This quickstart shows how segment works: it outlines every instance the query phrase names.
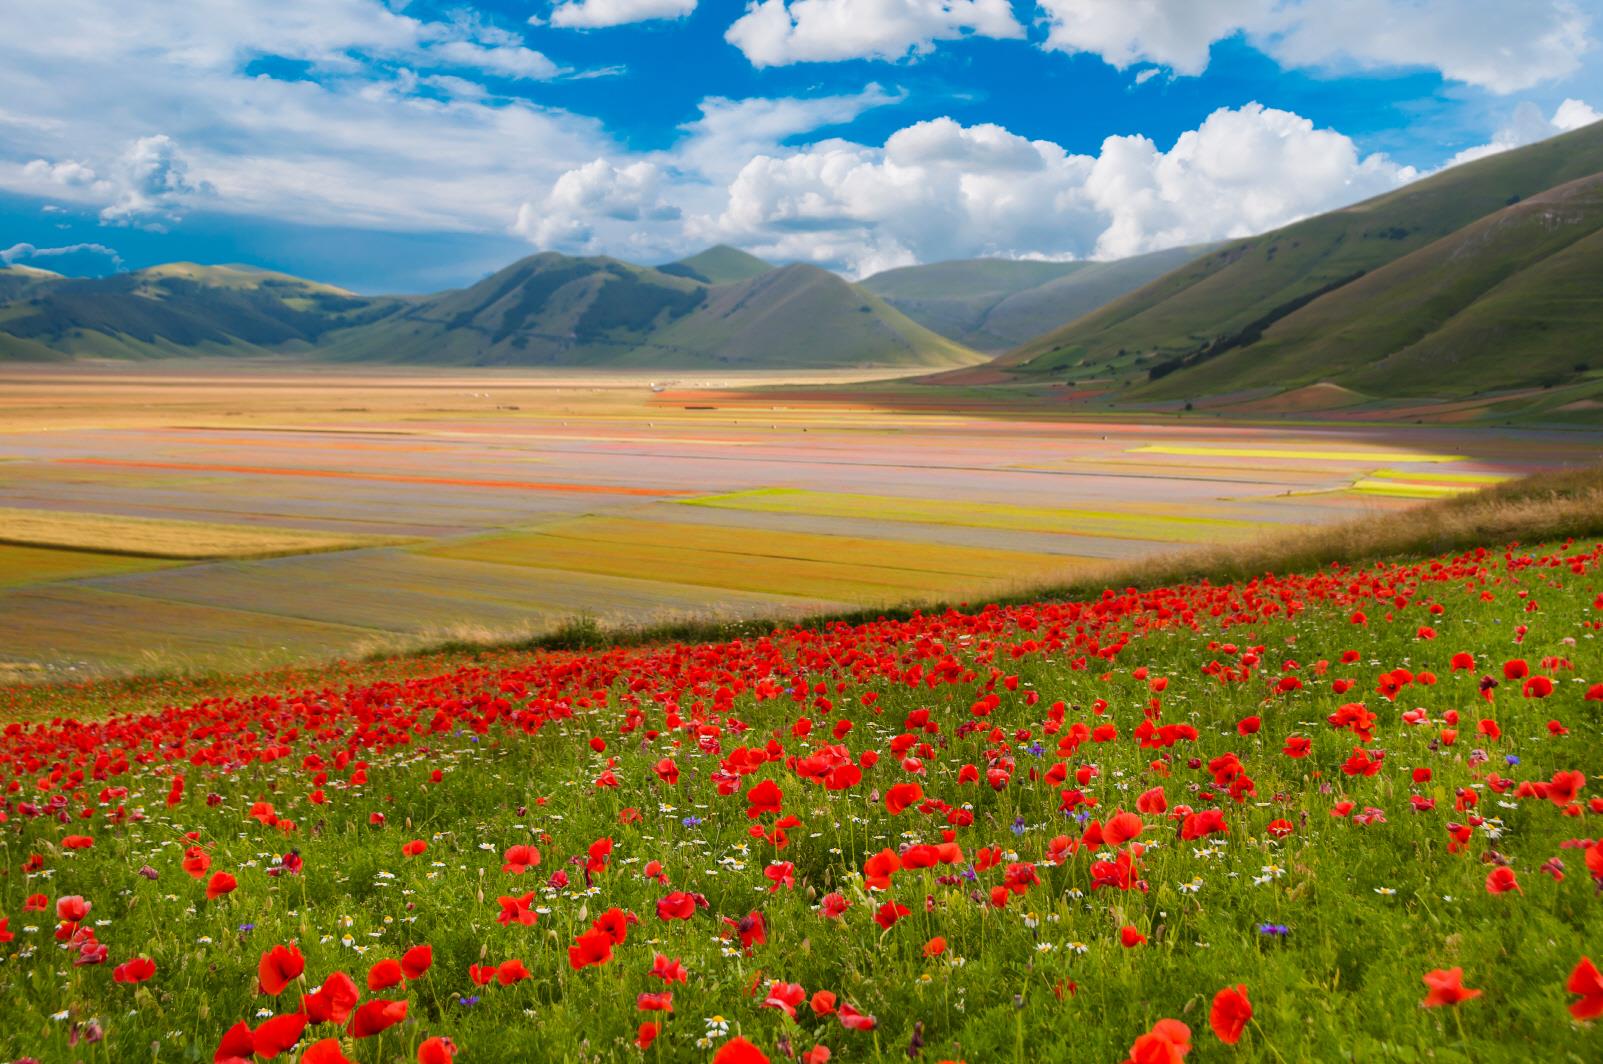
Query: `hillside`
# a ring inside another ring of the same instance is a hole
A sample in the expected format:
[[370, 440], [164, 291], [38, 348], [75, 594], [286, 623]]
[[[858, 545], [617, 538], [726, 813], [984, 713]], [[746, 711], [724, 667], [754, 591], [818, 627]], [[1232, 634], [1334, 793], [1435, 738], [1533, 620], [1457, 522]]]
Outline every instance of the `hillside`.
[[987, 352], [1000, 352], [1059, 327], [1131, 291], [1204, 252], [1204, 247], [1178, 248], [1111, 262], [1054, 262], [989, 259], [951, 261], [884, 271], [859, 282], [915, 321], [968, 347]]
[[[711, 285], [683, 276], [606, 258], [574, 258], [544, 252], [520, 261], [470, 288], [418, 300], [377, 321], [331, 335], [320, 350], [330, 358], [358, 361], [434, 362], [482, 365], [530, 365], [664, 367], [826, 368], [870, 365], [946, 367], [977, 363], [982, 357], [921, 327], [879, 299], [827, 271], [807, 265], [767, 268], [742, 281]], [[687, 261], [720, 275], [739, 271], [740, 261], [717, 249]]]
[[[1587, 331], [1584, 317], [1571, 326], [1557, 318], [1589, 305], [1585, 297], [1543, 310], [1515, 307], [1495, 284], [1546, 263], [1526, 281], [1584, 290], [1585, 247], [1548, 258], [1590, 232], [1590, 196], [1573, 189], [1562, 211], [1517, 209], [1524, 201], [1603, 171], [1603, 123], [1461, 166], [1379, 197], [1224, 246], [1063, 327], [1009, 352], [998, 363], [1025, 372], [1142, 381], [1156, 375], [1162, 382], [1130, 393], [1133, 398], [1188, 397], [1241, 386], [1277, 389], [1316, 379], [1352, 380], [1384, 394], [1397, 387], [1416, 394], [1465, 394], [1500, 383], [1537, 383], [1555, 367], [1585, 361], [1569, 348], [1570, 339]], [[1454, 347], [1457, 372], [1449, 378], [1426, 370], [1442, 349], [1425, 341], [1482, 298], [1493, 300], [1436, 338], [1445, 345], [1495, 320], [1501, 332], [1470, 350]], [[1530, 357], [1498, 368], [1485, 364], [1502, 357], [1509, 341]], [[1413, 257], [1456, 233], [1461, 240]], [[1472, 228], [1506, 210], [1510, 212], [1484, 229]], [[1406, 277], [1406, 292], [1392, 289]], [[1434, 280], [1423, 274], [1448, 269]], [[1392, 263], [1397, 271], [1376, 274]]]
[[148, 358], [198, 354], [255, 355], [313, 345], [331, 330], [370, 320], [389, 311], [395, 301], [358, 296], [334, 287], [270, 271], [241, 266], [205, 266], [177, 263], [96, 279], [66, 278], [45, 271], [10, 269], [0, 276], [0, 359], [58, 359], [76, 357]]
[[1259, 340], [1159, 378], [1140, 392], [1144, 396], [1180, 398], [1199, 391], [1217, 393], [1260, 386], [1266, 366], [1272, 366], [1276, 385], [1289, 388], [1326, 380], [1375, 396], [1422, 396], [1558, 384], [1603, 366], [1603, 245], [1603, 173], [1563, 185], [1502, 209], [1311, 302], [1269, 325]]

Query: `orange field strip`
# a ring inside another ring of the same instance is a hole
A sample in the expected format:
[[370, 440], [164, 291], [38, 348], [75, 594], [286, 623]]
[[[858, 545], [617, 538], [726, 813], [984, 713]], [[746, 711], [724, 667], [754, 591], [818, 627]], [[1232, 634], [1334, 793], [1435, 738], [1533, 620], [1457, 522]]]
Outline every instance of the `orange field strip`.
[[493, 480], [313, 469], [299, 469], [218, 464], [84, 458], [62, 458], [61, 463], [129, 468], [341, 479], [483, 488], [652, 497], [669, 497], [690, 494], [684, 491], [636, 487], [546, 482]]

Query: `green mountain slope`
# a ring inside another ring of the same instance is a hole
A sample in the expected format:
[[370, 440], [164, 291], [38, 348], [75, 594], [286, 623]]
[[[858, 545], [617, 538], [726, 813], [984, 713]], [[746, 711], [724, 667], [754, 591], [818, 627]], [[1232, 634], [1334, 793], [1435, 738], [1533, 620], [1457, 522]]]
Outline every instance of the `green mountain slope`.
[[797, 264], [776, 269], [744, 282], [710, 288], [705, 304], [655, 337], [658, 354], [641, 351], [641, 357], [658, 365], [698, 352], [707, 352], [717, 363], [756, 368], [764, 366], [825, 367], [867, 365], [946, 367], [976, 364], [984, 357], [918, 324], [874, 294], [816, 266]]
[[860, 283], [921, 324], [978, 351], [1000, 352], [1059, 327], [1131, 291], [1201, 254], [1204, 248], [1179, 248], [1111, 262], [1047, 262], [989, 259], [953, 261], [895, 269], [869, 277]]
[[607, 258], [577, 258], [546, 252], [521, 261], [468, 289], [417, 300], [378, 321], [333, 334], [319, 349], [330, 358], [358, 361], [439, 362], [484, 365], [797, 368], [876, 366], [959, 366], [982, 361], [982, 357], [917, 325], [873, 295], [820, 268], [802, 265], [766, 269], [747, 280], [716, 285]]
[[388, 311], [393, 301], [357, 296], [334, 287], [248, 267], [178, 263], [96, 279], [67, 278], [32, 270], [16, 278], [13, 270], [0, 277], [0, 358], [23, 359], [86, 357], [144, 358], [200, 354], [260, 354], [311, 345], [331, 330], [374, 318]]
[[1139, 390], [1140, 397], [1176, 398], [1251, 389], [1271, 380], [1278, 389], [1328, 381], [1374, 396], [1458, 396], [1493, 390], [1564, 383], [1603, 365], [1603, 175], [1573, 181], [1499, 210], [1310, 302], [1269, 325], [1257, 341], [1178, 369]]
[[738, 249], [725, 245], [717, 245], [692, 256], [656, 268], [662, 273], [686, 278], [710, 285], [727, 284], [751, 279], [775, 268], [772, 264]]
[[[1388, 194], [1255, 237], [1225, 245], [1078, 320], [1008, 352], [998, 363], [1029, 373], [1054, 372], [1072, 376], [1145, 379], [1154, 367], [1174, 378], [1152, 388], [1154, 396], [1212, 387], [1196, 367], [1237, 348], [1252, 349], [1262, 334], [1307, 305], [1496, 212], [1558, 186], [1603, 171], [1603, 123], [1451, 169]], [[1261, 359], [1253, 382], [1261, 388], [1283, 385], [1275, 365]], [[1394, 352], [1383, 348], [1369, 353], [1376, 360]], [[1175, 368], [1175, 362], [1190, 359], [1189, 367]]]

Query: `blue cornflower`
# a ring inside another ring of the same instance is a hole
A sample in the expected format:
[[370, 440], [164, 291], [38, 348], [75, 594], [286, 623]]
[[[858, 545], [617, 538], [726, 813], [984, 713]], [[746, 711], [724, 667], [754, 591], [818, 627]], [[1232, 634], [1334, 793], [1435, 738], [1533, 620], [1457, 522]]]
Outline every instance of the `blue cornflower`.
[[703, 822], [702, 818], [695, 816], [687, 816], [681, 819], [682, 825], [687, 828], [694, 828], [700, 826]]

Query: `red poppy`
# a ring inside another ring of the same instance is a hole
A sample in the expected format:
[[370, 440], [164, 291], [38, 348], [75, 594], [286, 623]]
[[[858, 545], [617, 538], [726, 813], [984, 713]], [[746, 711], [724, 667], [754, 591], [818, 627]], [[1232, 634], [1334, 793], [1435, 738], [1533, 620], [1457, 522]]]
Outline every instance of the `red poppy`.
[[886, 848], [868, 858], [864, 866], [865, 884], [872, 889], [887, 890], [890, 885], [890, 877], [902, 867], [901, 858], [892, 849]]
[[1570, 1003], [1569, 1010], [1577, 1020], [1590, 1021], [1603, 1015], [1603, 975], [1588, 957], [1583, 956], [1572, 971], [1566, 985], [1567, 992], [1580, 996], [1580, 1000]]
[[1514, 870], [1507, 866], [1497, 866], [1486, 877], [1485, 885], [1487, 892], [1493, 894], [1501, 894], [1511, 891], [1520, 892], [1520, 888], [1517, 882]]
[[1132, 925], [1126, 925], [1120, 928], [1120, 937], [1122, 945], [1126, 948], [1131, 948], [1148, 942], [1147, 937]]
[[575, 971], [590, 966], [604, 964], [612, 958], [613, 939], [606, 931], [592, 929], [578, 935], [573, 946], [569, 947], [568, 954], [570, 965]]
[[944, 937], [940, 936], [935, 936], [927, 941], [923, 949], [923, 955], [927, 958], [933, 958], [942, 955], [945, 951], [947, 947], [947, 943]]
[[[115, 982], [133, 984], [145, 982], [154, 976], [156, 969], [155, 963], [147, 958], [135, 958], [116, 966], [113, 970], [113, 978]], [[0, 932], [3, 932], [5, 921], [0, 920]], [[0, 937], [0, 941], [8, 941], [7, 937]]]
[[416, 980], [426, 973], [431, 966], [433, 958], [431, 945], [424, 944], [410, 948], [403, 954], [400, 963], [404, 976], [410, 980]]
[[541, 855], [538, 849], [532, 845], [518, 844], [508, 848], [503, 857], [502, 871], [514, 874], [521, 874], [530, 868], [538, 866], [541, 862]]
[[367, 986], [370, 991], [378, 991], [387, 989], [401, 983], [405, 976], [399, 961], [387, 958], [378, 961], [371, 967], [367, 976]]
[[299, 1040], [308, 1022], [306, 1014], [298, 1012], [276, 1016], [267, 1020], [255, 1029], [252, 1036], [253, 1051], [257, 1056], [270, 1059], [291, 1049]]
[[531, 891], [519, 897], [499, 896], [497, 900], [500, 910], [496, 921], [503, 926], [509, 926], [514, 923], [524, 926], [531, 926], [537, 922], [539, 915], [530, 908], [535, 893]]
[[304, 958], [296, 946], [276, 945], [261, 955], [258, 966], [258, 975], [261, 992], [273, 996], [280, 994], [289, 983], [301, 975], [305, 966]]
[[423, 854], [427, 849], [427, 845], [425, 841], [420, 839], [414, 839], [403, 844], [402, 849], [403, 855], [407, 857], [414, 857]]
[[891, 786], [885, 794], [884, 803], [887, 810], [891, 815], [898, 815], [908, 807], [917, 803], [923, 799], [923, 790], [919, 784], [912, 782], [903, 782]]
[[844, 1027], [850, 1030], [866, 1031], [874, 1029], [877, 1025], [877, 1021], [874, 1017], [861, 1013], [848, 1003], [841, 1003], [836, 1012], [836, 1016]]
[[644, 1051], [649, 1048], [661, 1031], [658, 1023], [648, 1021], [640, 1024], [635, 1043], [638, 1048]]
[[196, 880], [203, 878], [211, 866], [211, 858], [204, 850], [197, 846], [189, 846], [180, 865], [186, 873]]
[[1144, 824], [1138, 815], [1127, 812], [1118, 812], [1105, 823], [1102, 828], [1103, 838], [1107, 845], [1118, 847], [1140, 835], [1144, 828]]
[[378, 999], [366, 1003], [356, 1008], [347, 1025], [348, 1032], [355, 1038], [363, 1038], [372, 1036], [405, 1019], [408, 1009], [408, 1004], [405, 1000], [397, 1001]]
[[654, 955], [653, 966], [649, 974], [660, 979], [665, 983], [686, 983], [688, 978], [688, 971], [678, 958], [672, 959], [660, 953]]
[[780, 812], [784, 792], [771, 780], [763, 780], [745, 792], [748, 804], [747, 813], [748, 818], [755, 818], [767, 814], [776, 814]]
[[311, 1022], [339, 1024], [344, 1023], [360, 999], [360, 991], [354, 980], [342, 971], [336, 971], [326, 978], [316, 992], [302, 996], [302, 1008]]
[[688, 920], [692, 918], [699, 907], [705, 907], [706, 901], [700, 895], [679, 891], [674, 891], [659, 900], [656, 907], [658, 919], [666, 921], [673, 920]]
[[796, 1010], [806, 999], [806, 992], [800, 984], [775, 981], [770, 984], [767, 994], [759, 1007], [777, 1009], [785, 1012], [788, 1017], [795, 1019]]
[[723, 1044], [714, 1056], [712, 1064], [770, 1064], [770, 1058], [754, 1045], [742, 1036], [736, 1036]]
[[207, 900], [209, 901], [230, 893], [237, 888], [237, 880], [232, 874], [225, 872], [218, 872], [213, 874], [207, 886], [206, 893]]
[[214, 1061], [219, 1062], [233, 1059], [248, 1060], [255, 1054], [255, 1044], [252, 1032], [248, 1024], [240, 1020], [225, 1032], [214, 1055]]
[[1427, 997], [1422, 1002], [1423, 1007], [1429, 1008], [1452, 1005], [1481, 996], [1483, 992], [1477, 989], [1469, 989], [1462, 986], [1463, 971], [1460, 966], [1445, 970], [1437, 969], [1427, 973], [1422, 978], [1428, 989]]
[[883, 929], [888, 929], [901, 919], [910, 914], [910, 909], [892, 900], [884, 903], [876, 910], [874, 917], [876, 923]]
[[809, 1004], [814, 1014], [820, 1016], [833, 1015], [837, 1010], [837, 996], [833, 991], [821, 990], [814, 993], [811, 998]]
[[1240, 1039], [1247, 1023], [1251, 1020], [1253, 1012], [1247, 993], [1247, 988], [1243, 983], [1233, 987], [1225, 987], [1214, 996], [1210, 1012], [1210, 1024], [1216, 1036], [1226, 1044], [1235, 1045]]
[[342, 1046], [338, 1038], [325, 1038], [309, 1046], [300, 1057], [300, 1064], [356, 1064], [343, 1054]]
[[494, 971], [494, 977], [500, 985], [507, 986], [531, 977], [532, 973], [520, 959], [509, 959], [498, 964]]
[[434, 1036], [425, 1040], [419, 1047], [417, 1056], [418, 1064], [451, 1064], [457, 1051], [453, 1042], [449, 1038]]
[[753, 946], [766, 944], [766, 923], [761, 913], [754, 911], [739, 920], [724, 917], [724, 922], [734, 929], [744, 948], [749, 951]]
[[1182, 1064], [1184, 1058], [1191, 1048], [1191, 1033], [1189, 1027], [1179, 1021], [1165, 1018], [1158, 1021], [1149, 1032], [1138, 1037], [1132, 1045], [1126, 1064]]

